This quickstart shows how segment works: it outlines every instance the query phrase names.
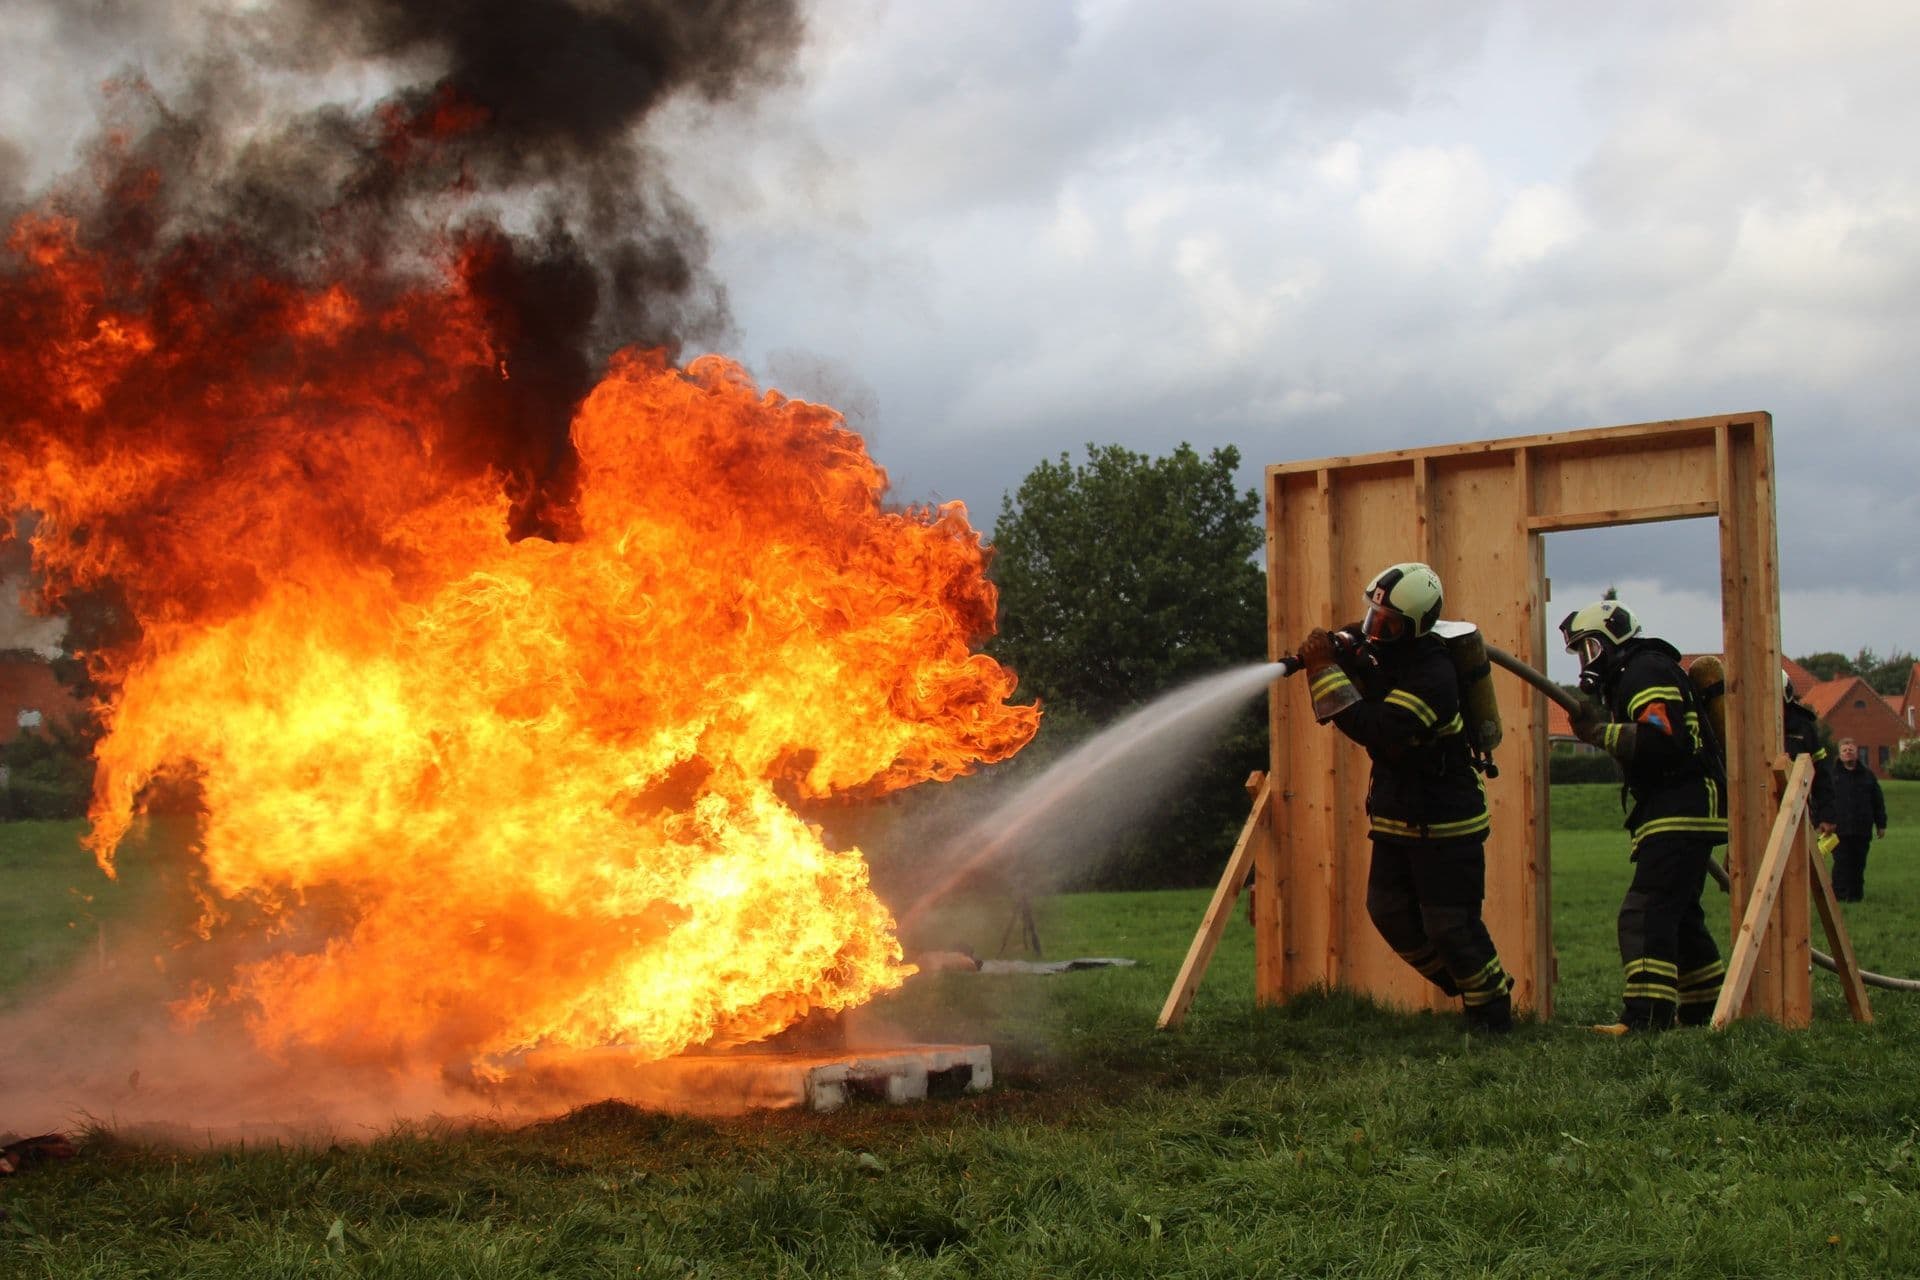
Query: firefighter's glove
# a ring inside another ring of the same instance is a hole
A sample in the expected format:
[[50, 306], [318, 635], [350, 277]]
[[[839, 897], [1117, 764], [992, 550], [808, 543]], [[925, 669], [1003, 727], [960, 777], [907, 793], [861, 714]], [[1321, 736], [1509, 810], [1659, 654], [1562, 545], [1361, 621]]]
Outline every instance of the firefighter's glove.
[[1602, 734], [1609, 721], [1608, 715], [1591, 702], [1583, 699], [1570, 714], [1571, 727], [1575, 736], [1583, 742], [1597, 747], [1602, 745]]
[[1573, 731], [1580, 740], [1603, 750], [1623, 763], [1632, 760], [1636, 744], [1636, 725], [1613, 722], [1602, 709], [1589, 702], [1582, 701], [1577, 710], [1570, 715]]
[[1306, 670], [1310, 673], [1335, 664], [1337, 659], [1333, 635], [1324, 628], [1316, 628], [1311, 630], [1300, 647], [1299, 656]]

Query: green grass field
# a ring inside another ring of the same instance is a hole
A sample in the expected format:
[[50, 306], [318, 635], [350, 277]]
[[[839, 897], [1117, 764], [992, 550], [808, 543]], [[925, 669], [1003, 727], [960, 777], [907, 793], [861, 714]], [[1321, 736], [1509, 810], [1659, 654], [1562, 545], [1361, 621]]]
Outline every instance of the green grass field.
[[[1251, 933], [1238, 912], [1184, 1030], [1160, 1035], [1150, 1029], [1207, 898], [1205, 891], [1065, 896], [1039, 904], [1039, 930], [1050, 954], [1132, 956], [1140, 965], [1051, 976], [927, 975], [884, 1003], [883, 1015], [919, 1036], [991, 1042], [999, 1082], [988, 1094], [899, 1107], [867, 1102], [828, 1116], [784, 1112], [702, 1121], [608, 1103], [516, 1130], [403, 1127], [368, 1142], [329, 1147], [168, 1150], [89, 1131], [77, 1157], [0, 1181], [0, 1277], [960, 1276], [1884, 1276], [1920, 1274], [1920, 996], [1875, 991], [1876, 1025], [1851, 1025], [1833, 977], [1816, 973], [1816, 1026], [1794, 1034], [1763, 1024], [1618, 1041], [1579, 1028], [1616, 1010], [1613, 914], [1629, 874], [1610, 787], [1555, 789], [1555, 927], [1561, 974], [1559, 1019], [1495, 1041], [1467, 1038], [1452, 1017], [1398, 1016], [1336, 994], [1258, 1010], [1251, 999]], [[0, 826], [0, 981], [19, 994], [37, 977], [77, 962], [140, 886], [101, 892], [67, 824]], [[1869, 968], [1920, 975], [1920, 783], [1888, 786], [1893, 828], [1869, 864], [1868, 898], [1848, 913], [1858, 949]], [[972, 942], [990, 952], [1004, 920], [990, 909], [974, 921]], [[1725, 924], [1724, 900], [1710, 887], [1710, 917]]]

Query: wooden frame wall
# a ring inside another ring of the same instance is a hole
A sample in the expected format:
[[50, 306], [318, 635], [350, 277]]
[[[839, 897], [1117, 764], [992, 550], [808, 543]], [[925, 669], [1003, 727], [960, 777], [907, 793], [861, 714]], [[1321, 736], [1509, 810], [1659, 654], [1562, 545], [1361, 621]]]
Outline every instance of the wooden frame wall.
[[[1694, 517], [1719, 518], [1723, 631], [1728, 671], [1731, 920], [1741, 920], [1774, 817], [1773, 765], [1782, 743], [1777, 559], [1770, 415], [1758, 413], [1606, 428], [1277, 465], [1267, 468], [1269, 655], [1291, 652], [1310, 628], [1351, 623], [1362, 613], [1361, 589], [1374, 572], [1397, 561], [1421, 560], [1435, 567], [1447, 589], [1445, 616], [1477, 622], [1489, 642], [1544, 671], [1553, 620], [1545, 617], [1544, 533]], [[1365, 911], [1369, 849], [1364, 803], [1369, 767], [1364, 753], [1335, 730], [1313, 723], [1305, 680], [1279, 681], [1271, 699], [1270, 840], [1259, 842], [1253, 875], [1257, 997], [1266, 1004], [1315, 986], [1342, 986], [1404, 1008], [1450, 1005], [1378, 939]], [[1506, 739], [1496, 756], [1501, 775], [1487, 784], [1493, 827], [1488, 844], [1486, 920], [1515, 984], [1516, 1006], [1550, 1017], [1553, 991], [1545, 699], [1522, 682], [1495, 671]], [[1783, 885], [1749, 1008], [1794, 1026], [1809, 1021], [1807, 883]], [[1621, 889], [1630, 878], [1622, 832]], [[1586, 602], [1554, 602], [1557, 615]]]

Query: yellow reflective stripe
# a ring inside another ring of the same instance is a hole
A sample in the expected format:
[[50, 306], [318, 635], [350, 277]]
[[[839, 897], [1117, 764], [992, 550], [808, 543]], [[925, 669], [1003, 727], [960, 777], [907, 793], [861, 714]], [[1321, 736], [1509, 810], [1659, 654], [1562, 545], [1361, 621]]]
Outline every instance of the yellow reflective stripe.
[[1633, 832], [1632, 848], [1636, 849], [1641, 842], [1655, 835], [1675, 833], [1724, 834], [1727, 830], [1727, 820], [1723, 817], [1675, 817], [1650, 820]]
[[1456, 713], [1448, 722], [1439, 726], [1436, 732], [1437, 736], [1445, 737], [1462, 733], [1464, 729], [1464, 722], [1460, 714]]
[[1630, 977], [1636, 974], [1647, 973], [1677, 978], [1678, 971], [1675, 963], [1648, 957], [1642, 957], [1626, 962], [1623, 968], [1624, 974]]
[[1437, 720], [1437, 715], [1430, 706], [1416, 695], [1405, 690], [1396, 688], [1386, 695], [1384, 700], [1387, 704], [1398, 706], [1414, 714], [1424, 727], [1431, 728]]
[[1634, 696], [1628, 703], [1627, 712], [1630, 718], [1634, 716], [1648, 704], [1655, 701], [1671, 701], [1677, 703], [1682, 702], [1679, 688], [1670, 686], [1655, 686], [1642, 691]]
[[1502, 968], [1497, 956], [1492, 958], [1462, 985], [1481, 986], [1482, 981], [1502, 972]]
[[1710, 989], [1691, 991], [1683, 991], [1679, 994], [1678, 1003], [1685, 1005], [1717, 1003], [1719, 995], [1719, 986]]
[[1727, 970], [1723, 960], [1717, 960], [1708, 964], [1679, 976], [1679, 983], [1684, 986], [1695, 986], [1709, 980], [1722, 978]]
[[1375, 815], [1370, 821], [1370, 829], [1377, 833], [1412, 838], [1440, 838], [1470, 834], [1490, 829], [1490, 816], [1484, 812], [1473, 818], [1420, 825]]
[[1638, 998], [1662, 1001], [1669, 1003], [1678, 1003], [1679, 996], [1673, 987], [1651, 984], [1627, 984], [1623, 993], [1626, 998]]
[[1617, 723], [1609, 723], [1604, 727], [1602, 748], [1605, 752], [1611, 755], [1616, 753], [1620, 734], [1627, 726]]
[[1489, 1003], [1507, 994], [1511, 985], [1497, 956], [1489, 960], [1474, 976], [1458, 982], [1464, 1004], [1475, 1007]]
[[1310, 686], [1311, 696], [1317, 699], [1324, 693], [1341, 685], [1351, 683], [1343, 670], [1336, 666], [1329, 669], [1313, 679]]
[[1815, 749], [1813, 756], [1816, 762], [1827, 759], [1828, 753], [1823, 745]]

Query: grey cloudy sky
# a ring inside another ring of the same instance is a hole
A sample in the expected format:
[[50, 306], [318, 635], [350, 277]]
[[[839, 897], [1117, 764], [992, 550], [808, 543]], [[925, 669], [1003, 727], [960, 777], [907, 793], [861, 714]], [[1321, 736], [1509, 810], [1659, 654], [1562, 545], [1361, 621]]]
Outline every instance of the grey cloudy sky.
[[[738, 356], [787, 391], [826, 398], [853, 414], [905, 498], [964, 498], [984, 523], [1037, 460], [1097, 440], [1157, 454], [1181, 441], [1240, 446], [1253, 485], [1263, 464], [1340, 453], [1759, 409], [1774, 413], [1787, 650], [1920, 648], [1920, 517], [1913, 432], [1920, 305], [1920, 83], [1910, 74], [1920, 9], [1902, 3], [1311, 3], [976, 0], [831, 0], [816, 6], [801, 81], [746, 122], [675, 123], [687, 183], [706, 213], [737, 321]], [[1555, 615], [1614, 581], [1651, 624], [1690, 649], [1719, 644], [1717, 535], [1699, 521], [1550, 539]]]
[[[1906, 350], [1920, 322], [1920, 82], [1911, 73], [1920, 6], [1826, 0], [1571, 5], [1472, 0], [1183, 0], [815, 0], [796, 77], [748, 111], [688, 105], [653, 117], [648, 132], [706, 225], [735, 320], [726, 348], [766, 383], [846, 410], [906, 500], [963, 498], [983, 526], [1037, 461], [1094, 441], [1160, 454], [1179, 442], [1240, 447], [1250, 487], [1264, 464], [1341, 453], [1759, 409], [1775, 414], [1787, 651], [1920, 648], [1920, 499], [1916, 499], [1916, 363]], [[1613, 581], [1649, 623], [1687, 649], [1718, 646], [1717, 553], [1712, 526], [1696, 522], [1550, 540], [1555, 616]], [[161, 61], [186, 0], [92, 41], [43, 9], [0, 16], [14, 71], [0, 87], [16, 176], [43, 177], [91, 114], [73, 59]]]

